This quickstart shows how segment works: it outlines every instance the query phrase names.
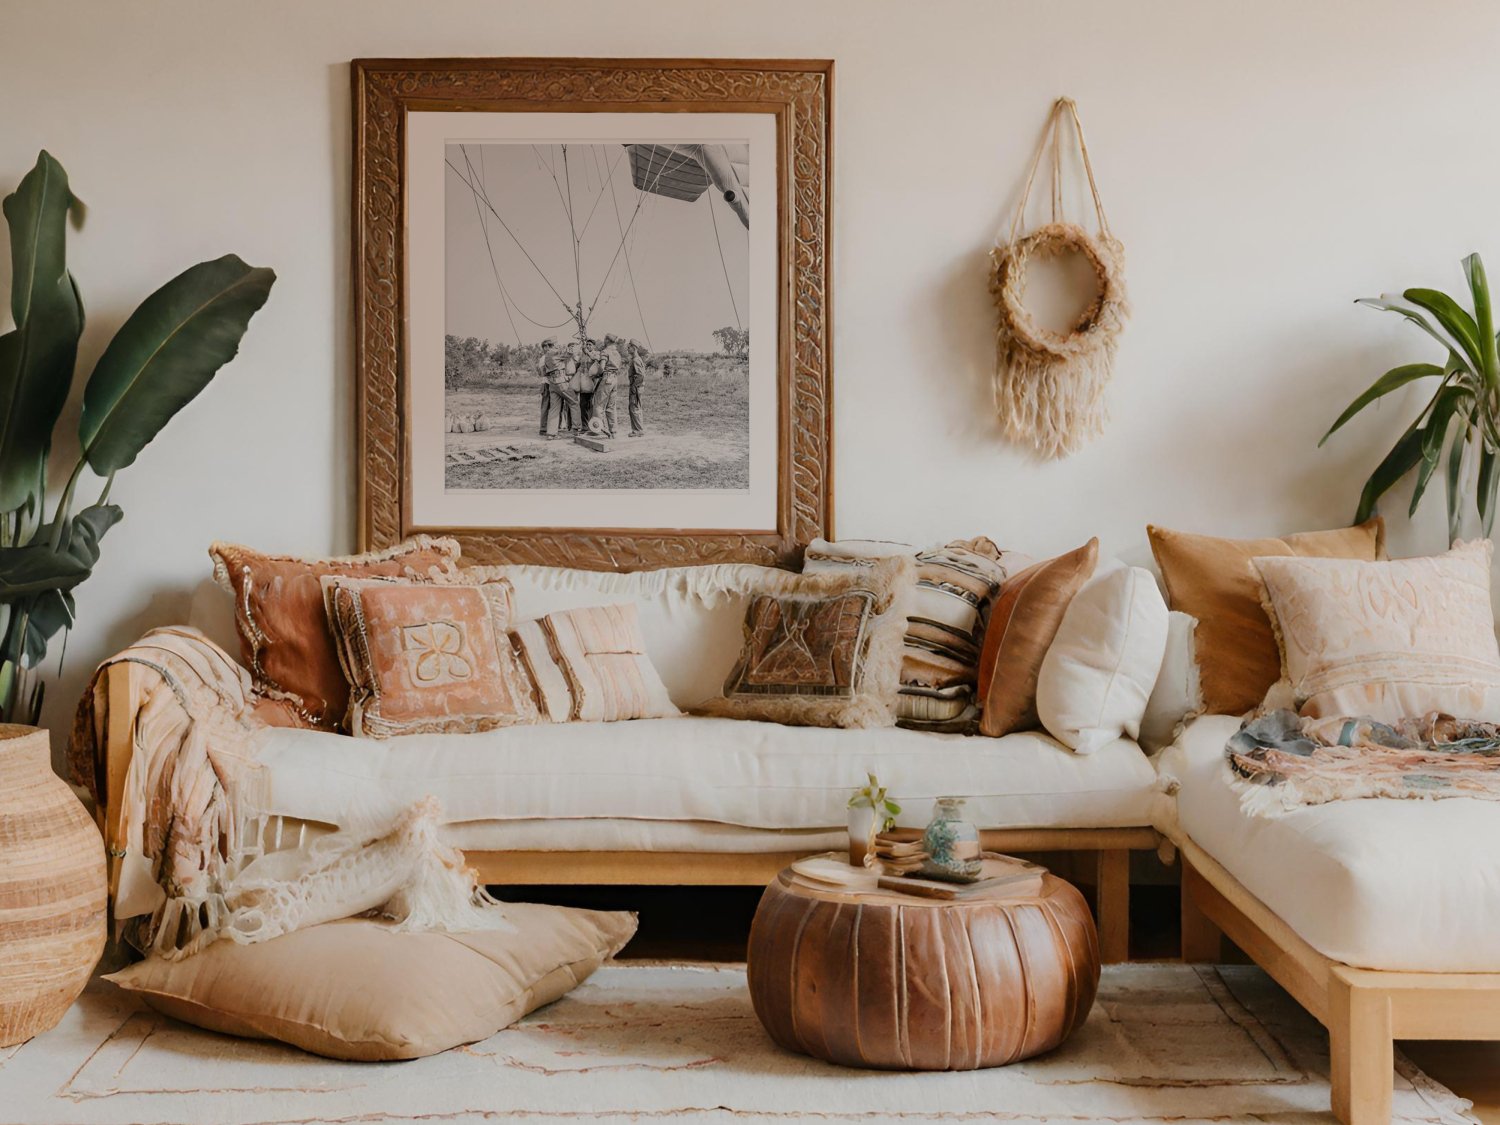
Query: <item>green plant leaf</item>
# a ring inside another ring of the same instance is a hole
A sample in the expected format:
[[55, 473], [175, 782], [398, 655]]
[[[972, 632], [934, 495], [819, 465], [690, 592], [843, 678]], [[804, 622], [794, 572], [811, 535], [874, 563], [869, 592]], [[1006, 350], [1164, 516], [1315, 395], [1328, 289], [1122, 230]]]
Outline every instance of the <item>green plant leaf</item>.
[[83, 581], [90, 574], [90, 567], [64, 551], [53, 549], [46, 543], [34, 543], [25, 546], [13, 547], [0, 547], [0, 600], [8, 602], [49, 590], [67, 590]]
[[86, 386], [79, 433], [86, 461], [101, 477], [130, 465], [167, 422], [208, 384], [220, 367], [234, 357], [251, 316], [264, 305], [276, 276], [271, 269], [250, 267], [233, 254], [191, 267], [146, 298], [116, 334], [97, 363]]
[[1496, 472], [1500, 464], [1500, 456], [1488, 448], [1483, 448], [1480, 452], [1477, 491], [1477, 502], [1484, 535], [1489, 536], [1492, 531], [1495, 514], [1496, 485], [1500, 485], [1500, 473]]
[[83, 321], [82, 305], [66, 266], [65, 242], [68, 212], [74, 201], [62, 166], [43, 150], [34, 167], [2, 204], [11, 240], [12, 276], [11, 311], [17, 327], [0, 337], [0, 511], [15, 511], [37, 496], [53, 429], [69, 394]]
[[1329, 437], [1367, 406], [1382, 397], [1418, 379], [1445, 375], [1445, 369], [1434, 364], [1420, 363], [1399, 366], [1390, 370], [1378, 379], [1348, 406], [1319, 442], [1320, 448]]
[[1378, 500], [1398, 481], [1422, 460], [1423, 431], [1413, 424], [1398, 440], [1369, 478], [1362, 492], [1354, 523], [1363, 523], [1375, 513]]
[[1457, 353], [1462, 352], [1462, 345], [1456, 338], [1429, 319], [1425, 311], [1407, 301], [1402, 295], [1386, 294], [1378, 298], [1360, 298], [1354, 303], [1385, 311], [1394, 312], [1416, 325], [1444, 347], [1448, 352]]
[[1450, 445], [1446, 477], [1446, 502], [1448, 522], [1448, 537], [1450, 545], [1457, 540], [1461, 524], [1463, 499], [1461, 488], [1464, 451], [1470, 439], [1473, 428], [1477, 425], [1478, 407], [1474, 406], [1470, 411], [1467, 426], [1456, 435]]
[[1414, 515], [1430, 480], [1439, 462], [1453, 418], [1469, 404], [1470, 394], [1465, 388], [1447, 385], [1435, 396], [1425, 422], [1421, 428], [1421, 459], [1417, 468], [1418, 473], [1408, 511], [1409, 516]]
[[1424, 288], [1410, 288], [1403, 293], [1405, 299], [1428, 311], [1448, 333], [1458, 340], [1475, 371], [1484, 372], [1484, 354], [1477, 326], [1473, 317], [1448, 295], [1436, 290]]
[[1500, 354], [1498, 354], [1492, 304], [1487, 282], [1487, 276], [1480, 255], [1475, 251], [1464, 258], [1462, 264], [1474, 304], [1475, 318], [1484, 360], [1483, 374], [1487, 385], [1493, 389], [1500, 385]]

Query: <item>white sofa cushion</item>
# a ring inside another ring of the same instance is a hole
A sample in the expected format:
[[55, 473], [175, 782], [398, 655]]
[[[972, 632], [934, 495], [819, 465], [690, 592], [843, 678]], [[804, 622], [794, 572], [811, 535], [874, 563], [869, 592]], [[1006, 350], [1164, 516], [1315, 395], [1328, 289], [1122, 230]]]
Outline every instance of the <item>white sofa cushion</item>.
[[627, 574], [524, 565], [489, 568], [510, 580], [515, 588], [515, 620], [522, 623], [557, 611], [628, 602], [636, 604], [647, 654], [666, 687], [673, 704], [688, 709], [721, 695], [724, 683], [739, 654], [743, 637], [743, 621], [751, 587], [787, 574], [782, 571], [745, 564], [673, 568]]
[[1177, 783], [1175, 798], [1165, 799], [1158, 826], [1171, 837], [1191, 839], [1324, 956], [1361, 968], [1404, 971], [1500, 972], [1500, 945], [1492, 937], [1500, 928], [1500, 807], [1492, 802], [1461, 798], [1434, 800], [1359, 799], [1303, 808], [1271, 818], [1245, 814], [1224, 761], [1225, 743], [1241, 725], [1238, 717], [1204, 716], [1189, 722], [1180, 739], [1157, 760], [1164, 779]]
[[1144, 569], [1114, 564], [1100, 571], [1083, 586], [1069, 604], [1039, 671], [1036, 699], [1039, 720], [1052, 735], [1077, 752], [1087, 754], [1119, 738], [1137, 739], [1149, 696], [1161, 668], [1168, 635], [1168, 610], [1152, 576]]
[[758, 828], [828, 828], [843, 823], [846, 796], [874, 771], [904, 805], [903, 823], [920, 826], [929, 818], [934, 798], [951, 794], [968, 796], [970, 816], [983, 827], [1101, 827], [1149, 825], [1156, 774], [1136, 744], [1119, 740], [1088, 756], [1077, 756], [1040, 731], [987, 740], [891, 728], [858, 731], [792, 727], [741, 720], [686, 717], [603, 724], [578, 723], [517, 727], [471, 735], [414, 735], [376, 742], [327, 733], [282, 728], [257, 731], [252, 750], [262, 766], [267, 813], [348, 826], [382, 822], [428, 794], [438, 796], [449, 822], [546, 818], [633, 818], [714, 822]]

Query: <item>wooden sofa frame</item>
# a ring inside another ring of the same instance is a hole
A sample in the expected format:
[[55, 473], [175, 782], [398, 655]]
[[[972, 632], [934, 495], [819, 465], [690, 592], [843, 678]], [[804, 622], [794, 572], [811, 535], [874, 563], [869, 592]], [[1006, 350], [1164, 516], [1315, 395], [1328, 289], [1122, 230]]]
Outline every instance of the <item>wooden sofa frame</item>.
[[1333, 960], [1318, 952], [1195, 843], [1184, 839], [1178, 843], [1182, 864], [1182, 960], [1213, 963], [1222, 960], [1222, 939], [1227, 936], [1327, 1028], [1330, 1036], [1332, 1111], [1344, 1125], [1388, 1125], [1391, 1113], [1395, 1039], [1500, 1040], [1500, 974], [1377, 971], [1356, 968]]
[[[761, 853], [607, 851], [469, 851], [464, 856], [486, 885], [506, 886], [567, 885], [638, 885], [765, 886], [789, 863], [813, 853], [805, 850]], [[981, 844], [988, 850], [1007, 852], [1094, 852], [1094, 879], [1101, 959], [1106, 964], [1128, 960], [1131, 850], [1155, 850], [1161, 841], [1154, 828], [1023, 828], [983, 831]], [[98, 819], [110, 853], [110, 901], [117, 889], [119, 810], [126, 772], [134, 750], [135, 721], [142, 693], [142, 677], [153, 674], [142, 665], [123, 661], [105, 669], [108, 713], [105, 736], [106, 784]]]

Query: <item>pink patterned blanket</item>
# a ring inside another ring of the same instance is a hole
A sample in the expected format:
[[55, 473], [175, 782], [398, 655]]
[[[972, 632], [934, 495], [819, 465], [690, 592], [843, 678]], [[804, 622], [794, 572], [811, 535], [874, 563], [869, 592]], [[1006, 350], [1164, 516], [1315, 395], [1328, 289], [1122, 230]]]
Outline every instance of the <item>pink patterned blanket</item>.
[[1435, 713], [1389, 725], [1366, 718], [1305, 719], [1290, 711], [1278, 710], [1248, 720], [1229, 741], [1224, 752], [1244, 808], [1255, 815], [1275, 816], [1294, 809], [1336, 801], [1369, 798], [1436, 799], [1458, 797], [1500, 800], [1500, 725], [1459, 719]]

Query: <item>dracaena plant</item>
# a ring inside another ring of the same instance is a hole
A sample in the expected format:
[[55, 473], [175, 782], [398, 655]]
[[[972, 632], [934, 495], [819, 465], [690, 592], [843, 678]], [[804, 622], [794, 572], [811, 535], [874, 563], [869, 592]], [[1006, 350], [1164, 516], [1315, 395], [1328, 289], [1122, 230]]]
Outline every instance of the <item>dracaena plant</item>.
[[[89, 576], [100, 558], [100, 540], [123, 516], [120, 506], [107, 502], [115, 474], [130, 465], [167, 422], [208, 384], [220, 367], [234, 356], [252, 315], [265, 303], [276, 275], [268, 268], [252, 268], [233, 255], [194, 265], [148, 296], [124, 322], [99, 357], [85, 383], [76, 437], [77, 457], [49, 512], [48, 463], [61, 414], [70, 394], [85, 317], [80, 291], [65, 262], [68, 219], [83, 214], [62, 166], [46, 151], [3, 204], [11, 245], [13, 329], [0, 336], [0, 629], [0, 721], [35, 723], [41, 709], [43, 682], [32, 672], [45, 658], [50, 641], [74, 623], [74, 589]], [[74, 509], [85, 468], [104, 481], [97, 500]]]
[[1356, 302], [1399, 314], [1422, 330], [1446, 351], [1446, 362], [1405, 364], [1386, 372], [1344, 410], [1319, 445], [1368, 405], [1409, 384], [1426, 379], [1438, 380], [1432, 395], [1374, 471], [1362, 490], [1355, 521], [1362, 522], [1375, 513], [1379, 499], [1409, 472], [1417, 472], [1408, 513], [1413, 516], [1440, 464], [1444, 469], [1449, 541], [1458, 539], [1464, 515], [1472, 503], [1487, 537], [1493, 529], [1500, 476], [1500, 362], [1490, 295], [1481, 256], [1475, 252], [1462, 260], [1473, 311], [1443, 292], [1419, 287]]

